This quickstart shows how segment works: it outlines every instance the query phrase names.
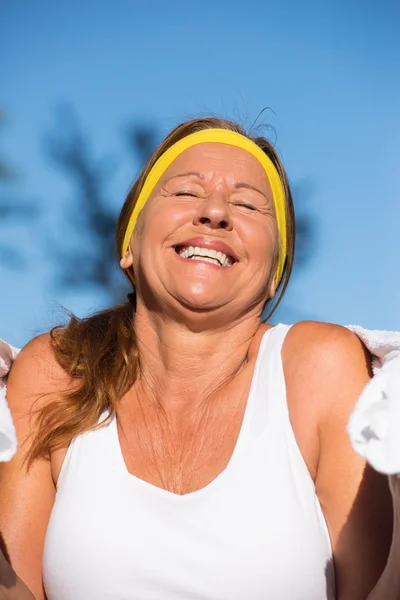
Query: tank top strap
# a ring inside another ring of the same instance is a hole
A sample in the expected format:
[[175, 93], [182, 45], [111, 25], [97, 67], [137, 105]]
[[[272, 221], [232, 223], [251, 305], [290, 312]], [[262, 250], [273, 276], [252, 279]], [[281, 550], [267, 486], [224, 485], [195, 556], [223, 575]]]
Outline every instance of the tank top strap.
[[252, 416], [249, 426], [249, 432], [252, 437], [257, 437], [265, 431], [269, 423], [279, 424], [288, 414], [286, 398], [286, 389], [281, 352], [284, 341], [292, 325], [278, 324], [266, 332], [263, 337], [260, 346], [249, 399], [253, 404], [251, 412]]

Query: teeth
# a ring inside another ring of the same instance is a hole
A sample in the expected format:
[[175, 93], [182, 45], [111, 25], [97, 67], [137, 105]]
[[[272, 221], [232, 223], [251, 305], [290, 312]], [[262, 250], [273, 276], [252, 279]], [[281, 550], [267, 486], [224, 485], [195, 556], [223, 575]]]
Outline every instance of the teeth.
[[196, 258], [196, 260], [200, 260], [221, 266], [226, 267], [232, 266], [231, 265], [230, 261], [226, 254], [215, 250], [206, 248], [189, 246], [182, 249], [179, 253], [181, 257], [186, 258]]
[[220, 265], [219, 260], [205, 256], [201, 256], [197, 257], [197, 260], [204, 262], [206, 262], [218, 265], [219, 267]]

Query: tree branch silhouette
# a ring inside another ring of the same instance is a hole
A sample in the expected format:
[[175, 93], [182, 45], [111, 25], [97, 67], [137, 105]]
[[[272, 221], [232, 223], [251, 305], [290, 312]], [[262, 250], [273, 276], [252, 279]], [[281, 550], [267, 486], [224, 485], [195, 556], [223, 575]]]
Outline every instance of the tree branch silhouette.
[[[50, 241], [50, 245], [57, 267], [56, 283], [59, 287], [81, 289], [95, 286], [105, 292], [111, 302], [119, 302], [124, 300], [128, 287], [117, 266], [117, 252], [115, 246], [115, 226], [118, 209], [112, 205], [107, 191], [115, 173], [114, 161], [111, 156], [96, 160], [87, 135], [84, 132], [75, 111], [71, 106], [65, 105], [57, 110], [55, 129], [45, 139], [45, 150], [48, 157], [68, 180], [74, 190], [74, 194], [65, 211], [65, 228], [71, 234], [59, 239]], [[154, 126], [136, 123], [127, 128], [126, 138], [130, 149], [142, 166], [152, 153], [156, 146], [157, 135]]]
[[[32, 200], [19, 198], [10, 192], [11, 187], [18, 182], [18, 177], [14, 169], [5, 158], [0, 157], [0, 183], [1, 187], [0, 198], [0, 225], [5, 230], [12, 224], [28, 223], [38, 216], [40, 212], [39, 203]], [[17, 245], [11, 241], [6, 240], [7, 235], [2, 236], [0, 247], [0, 265], [9, 269], [25, 267], [25, 256], [21, 245]], [[6, 120], [5, 112], [0, 110], [0, 130], [2, 134]]]

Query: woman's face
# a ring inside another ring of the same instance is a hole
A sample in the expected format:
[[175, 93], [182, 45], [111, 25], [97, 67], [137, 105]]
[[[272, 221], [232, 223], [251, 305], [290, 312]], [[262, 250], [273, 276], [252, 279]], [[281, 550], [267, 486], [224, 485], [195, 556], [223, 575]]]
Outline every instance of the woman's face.
[[232, 315], [263, 305], [266, 299], [275, 293], [272, 269], [275, 269], [278, 246], [278, 237], [272, 193], [265, 171], [256, 158], [242, 149], [218, 143], [202, 143], [185, 150], [166, 170], [141, 212], [126, 255], [121, 261], [122, 268], [133, 266], [138, 296], [149, 295], [161, 306], [172, 303], [186, 309], [201, 311], [232, 308]]

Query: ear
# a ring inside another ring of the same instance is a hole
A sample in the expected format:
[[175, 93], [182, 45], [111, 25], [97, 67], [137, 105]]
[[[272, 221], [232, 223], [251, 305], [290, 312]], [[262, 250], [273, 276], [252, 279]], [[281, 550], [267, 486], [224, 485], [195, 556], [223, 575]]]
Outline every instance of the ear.
[[133, 258], [132, 253], [130, 248], [129, 246], [123, 258], [121, 258], [120, 263], [120, 267], [125, 270], [132, 266], [133, 262]]
[[269, 287], [268, 295], [268, 299], [273, 299], [276, 294], [277, 287], [276, 284], [276, 277], [274, 277]]

